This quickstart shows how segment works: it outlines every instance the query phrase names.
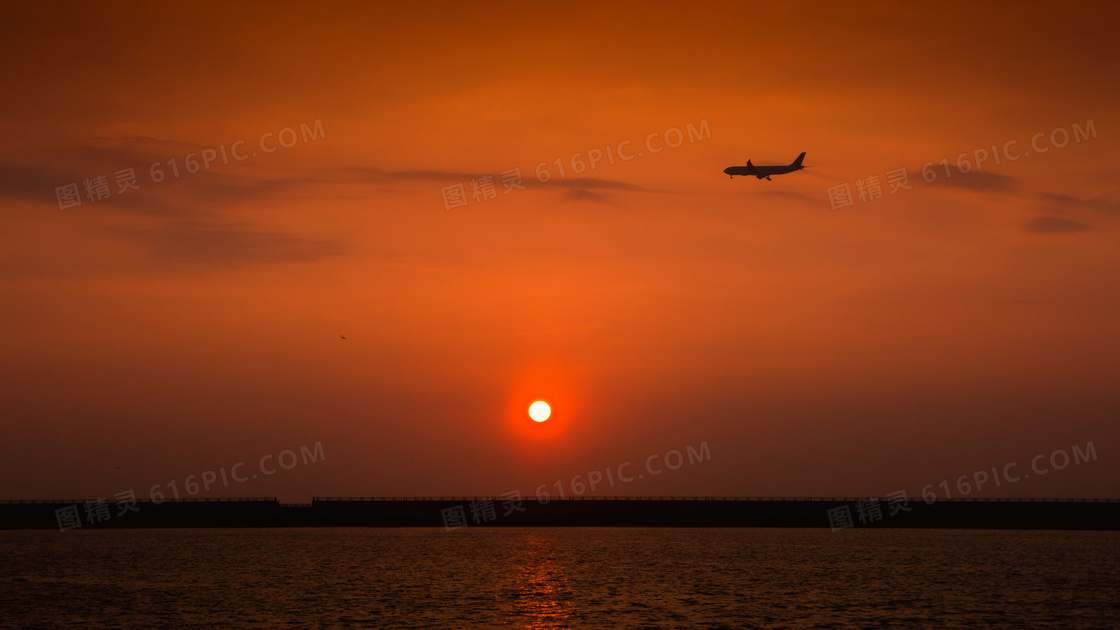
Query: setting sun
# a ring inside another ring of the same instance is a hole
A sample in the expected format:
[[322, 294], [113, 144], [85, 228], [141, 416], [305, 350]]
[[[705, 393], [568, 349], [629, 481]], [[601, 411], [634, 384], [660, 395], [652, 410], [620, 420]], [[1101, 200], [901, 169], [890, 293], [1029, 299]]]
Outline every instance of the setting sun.
[[549, 418], [551, 413], [551, 410], [549, 405], [543, 401], [536, 401], [529, 406], [529, 415], [535, 422], [543, 422]]

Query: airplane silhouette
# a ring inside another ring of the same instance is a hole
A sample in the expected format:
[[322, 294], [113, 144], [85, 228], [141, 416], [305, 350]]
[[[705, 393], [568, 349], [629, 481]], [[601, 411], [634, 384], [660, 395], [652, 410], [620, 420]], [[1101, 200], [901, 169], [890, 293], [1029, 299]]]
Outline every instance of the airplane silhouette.
[[803, 152], [789, 165], [763, 166], [757, 166], [753, 165], [749, 158], [746, 166], [734, 166], [724, 169], [723, 172], [732, 178], [736, 175], [745, 176], [754, 176], [761, 180], [764, 179], [771, 181], [770, 176], [784, 174], [803, 169], [802, 161], [807, 153]]

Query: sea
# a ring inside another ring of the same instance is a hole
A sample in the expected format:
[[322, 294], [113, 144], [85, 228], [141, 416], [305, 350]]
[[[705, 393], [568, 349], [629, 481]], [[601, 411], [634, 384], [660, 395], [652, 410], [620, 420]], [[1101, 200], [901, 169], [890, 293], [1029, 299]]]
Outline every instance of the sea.
[[1061, 630], [1120, 627], [1120, 532], [863, 529], [536, 528], [467, 528], [457, 530], [365, 528], [0, 531], [0, 628], [350, 628], [697, 629], [768, 628], [1052, 628]]

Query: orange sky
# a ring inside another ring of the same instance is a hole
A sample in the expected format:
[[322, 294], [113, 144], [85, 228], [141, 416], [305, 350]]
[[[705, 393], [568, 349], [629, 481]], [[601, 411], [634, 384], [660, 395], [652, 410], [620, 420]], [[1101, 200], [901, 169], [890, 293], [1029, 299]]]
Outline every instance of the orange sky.
[[[1093, 441], [1098, 460], [992, 490], [1014, 496], [1120, 496], [1118, 220], [1120, 197], [1115, 181], [1120, 125], [1116, 9], [953, 5], [672, 5], [644, 2], [623, 7], [474, 5], [188, 6], [38, 4], [18, 9], [2, 28], [0, 212], [0, 498], [93, 497], [149, 487], [321, 441], [327, 460], [207, 493], [270, 496], [531, 493], [540, 485], [707, 441], [712, 460], [609, 489], [605, 494], [874, 495], [926, 485]], [[497, 180], [496, 197], [446, 211], [440, 188], [489, 174]], [[766, 182], [722, 175], [729, 165], [787, 163], [803, 150], [810, 168]], [[875, 175], [883, 197], [832, 211], [827, 189]], [[240, 140], [248, 157], [188, 174], [184, 159]], [[325, 135], [265, 154], [258, 139], [317, 121]], [[1019, 158], [960, 174], [955, 160], [1011, 142]], [[572, 160], [626, 141], [634, 158], [574, 174]], [[651, 154], [644, 138], [691, 125], [708, 136]], [[553, 420], [533, 426], [524, 410], [537, 397], [553, 403]], [[84, 204], [60, 211], [56, 188], [77, 183]], [[103, 174], [110, 184], [109, 198], [89, 201], [83, 183]], [[504, 194], [498, 173], [520, 168], [526, 188]], [[944, 158], [952, 177], [922, 182], [921, 168]], [[133, 167], [140, 189], [118, 193], [113, 173]], [[888, 193], [886, 172], [908, 170], [911, 189]], [[553, 181], [535, 181], [542, 162]], [[152, 182], [153, 162], [167, 179]]]

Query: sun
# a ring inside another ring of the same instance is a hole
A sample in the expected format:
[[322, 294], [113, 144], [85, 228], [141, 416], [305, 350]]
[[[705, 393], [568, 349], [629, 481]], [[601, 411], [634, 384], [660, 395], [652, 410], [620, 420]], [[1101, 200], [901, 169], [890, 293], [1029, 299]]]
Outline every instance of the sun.
[[528, 411], [530, 417], [536, 422], [543, 422], [549, 418], [551, 414], [550, 406], [545, 401], [536, 401], [531, 404]]

